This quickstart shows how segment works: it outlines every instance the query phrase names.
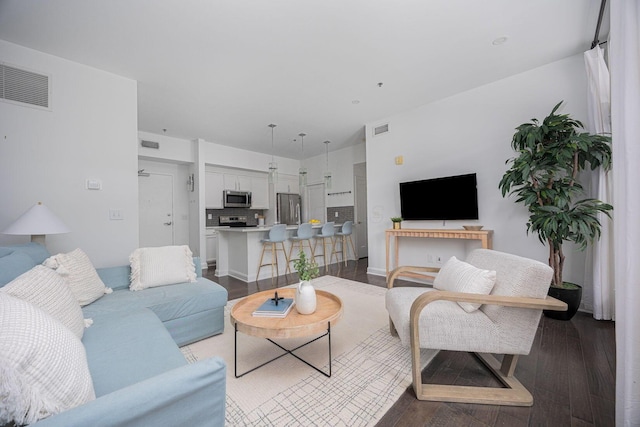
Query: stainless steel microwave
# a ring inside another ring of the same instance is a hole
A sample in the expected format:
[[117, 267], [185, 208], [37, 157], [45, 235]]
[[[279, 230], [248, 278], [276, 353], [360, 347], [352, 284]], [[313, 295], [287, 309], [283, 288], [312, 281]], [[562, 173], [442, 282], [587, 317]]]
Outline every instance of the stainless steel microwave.
[[251, 201], [252, 197], [251, 192], [242, 191], [224, 190], [223, 194], [224, 208], [251, 208]]

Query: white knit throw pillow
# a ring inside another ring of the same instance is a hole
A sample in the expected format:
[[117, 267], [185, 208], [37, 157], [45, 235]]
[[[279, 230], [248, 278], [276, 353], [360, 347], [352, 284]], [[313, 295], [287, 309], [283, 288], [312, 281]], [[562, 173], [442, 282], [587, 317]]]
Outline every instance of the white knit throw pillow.
[[[467, 263], [459, 260], [455, 257], [451, 257], [439, 271], [433, 283], [433, 287], [436, 289], [454, 292], [481, 294], [488, 295], [494, 287], [496, 280], [496, 271], [484, 270]], [[465, 311], [470, 313], [480, 308], [481, 304], [476, 304], [464, 302], [457, 302]]]
[[98, 299], [105, 294], [113, 292], [111, 289], [106, 287], [98, 275], [93, 265], [87, 255], [79, 248], [71, 252], [65, 254], [61, 253], [53, 256], [45, 260], [43, 264], [48, 267], [54, 269], [60, 275], [65, 278], [69, 287], [79, 302], [81, 306], [85, 306]]
[[59, 321], [73, 332], [80, 340], [84, 334], [85, 322], [80, 305], [67, 285], [64, 278], [49, 268], [38, 265], [15, 279], [3, 287], [0, 291], [29, 302], [35, 305]]
[[151, 287], [187, 282], [196, 282], [195, 266], [192, 253], [188, 246], [184, 245], [182, 246], [173, 246], [142, 248], [137, 249], [130, 255], [131, 273], [131, 280], [130, 289], [136, 291]]
[[87, 363], [85, 350], [80, 340], [58, 321], [34, 305], [0, 291], [0, 425], [13, 421], [18, 425], [27, 424], [72, 408], [95, 399], [95, 394]]

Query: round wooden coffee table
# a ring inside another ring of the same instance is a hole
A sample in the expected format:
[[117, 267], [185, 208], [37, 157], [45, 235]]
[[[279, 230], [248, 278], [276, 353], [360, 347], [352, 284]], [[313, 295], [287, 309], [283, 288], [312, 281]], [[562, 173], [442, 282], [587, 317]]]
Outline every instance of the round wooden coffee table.
[[[336, 324], [341, 318], [343, 311], [342, 301], [337, 296], [326, 291], [316, 290], [317, 307], [314, 313], [307, 315], [300, 315], [294, 306], [285, 318], [256, 317], [251, 314], [268, 299], [273, 297], [276, 289], [253, 294], [237, 302], [231, 310], [230, 319], [235, 331], [234, 343], [235, 347], [234, 366], [236, 379], [243, 376], [288, 354], [295, 357], [326, 376], [331, 377], [331, 326]], [[284, 353], [260, 365], [241, 374], [237, 374], [237, 358], [238, 354], [237, 337], [238, 332], [257, 337], [265, 338], [272, 343], [282, 349]], [[293, 352], [326, 336], [328, 337], [329, 357], [329, 372], [327, 373], [312, 365], [295, 354]], [[319, 333], [323, 334], [293, 349], [287, 349], [271, 339], [295, 338], [310, 336]], [[278, 288], [278, 297], [295, 298], [296, 288]]]

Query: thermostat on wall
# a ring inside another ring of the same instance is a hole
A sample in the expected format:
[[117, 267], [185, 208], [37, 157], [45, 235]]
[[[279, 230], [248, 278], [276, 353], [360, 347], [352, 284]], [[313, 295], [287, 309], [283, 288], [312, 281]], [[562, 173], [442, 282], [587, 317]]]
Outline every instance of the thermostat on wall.
[[86, 188], [89, 190], [101, 190], [102, 187], [101, 182], [100, 180], [93, 179], [89, 179], [87, 180], [86, 181]]

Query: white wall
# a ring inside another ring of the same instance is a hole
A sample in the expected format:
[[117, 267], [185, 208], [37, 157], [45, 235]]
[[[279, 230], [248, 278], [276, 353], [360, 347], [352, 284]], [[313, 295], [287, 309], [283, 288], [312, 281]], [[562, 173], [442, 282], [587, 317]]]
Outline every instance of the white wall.
[[[249, 151], [219, 144], [212, 142], [206, 141], [203, 145], [203, 153], [205, 164], [268, 172], [268, 165], [271, 160], [271, 155]], [[138, 144], [138, 155], [141, 159], [169, 161], [179, 163], [193, 163], [196, 155], [195, 150], [198, 145], [191, 140], [146, 132], [138, 132], [139, 139], [160, 142], [160, 149], [154, 149], [143, 147]], [[275, 160], [278, 164], [280, 173], [297, 174], [300, 163], [296, 160], [276, 156]]]
[[[332, 188], [327, 190], [327, 192], [345, 192], [345, 194], [336, 195], [329, 197], [325, 197], [326, 207], [354, 206], [354, 176], [353, 165], [359, 163], [365, 162], [366, 156], [366, 145], [363, 143], [335, 151], [329, 153], [329, 169], [332, 173]], [[307, 178], [308, 184], [323, 183], [323, 175], [326, 168], [326, 153], [318, 156], [312, 157], [303, 161], [304, 166], [307, 168]]]
[[[0, 61], [52, 75], [51, 111], [0, 102], [0, 201], [0, 230], [4, 229], [35, 203], [41, 201], [60, 217], [72, 231], [67, 234], [46, 236], [47, 248], [53, 253], [70, 251], [78, 247], [83, 249], [97, 267], [128, 263], [128, 255], [138, 246], [137, 158], [137, 89], [135, 81], [49, 55], [0, 40]], [[0, 244], [27, 242], [29, 237], [0, 235]], [[85, 190], [86, 179], [99, 179], [102, 183], [102, 191]], [[109, 209], [121, 209], [125, 220], [109, 221]]]
[[[369, 273], [385, 274], [385, 230], [391, 227], [390, 216], [400, 216], [399, 182], [475, 172], [478, 178], [479, 221], [448, 221], [445, 225], [440, 221], [405, 221], [402, 228], [460, 228], [463, 224], [476, 223], [494, 231], [494, 249], [534, 258], [546, 263], [548, 258], [547, 248], [538, 241], [537, 236], [526, 234], [527, 211], [523, 206], [514, 202], [514, 198], [503, 198], [497, 186], [507, 167], [505, 161], [515, 156], [510, 145], [516, 127], [532, 118], [544, 118], [558, 101], [566, 101], [560, 111], [582, 121], [586, 120], [586, 82], [582, 56], [581, 54], [387, 118], [391, 132], [372, 138], [372, 127], [386, 121], [381, 119], [367, 125], [366, 159], [367, 163], [369, 246]], [[406, 239], [401, 243], [401, 264], [430, 265], [426, 254], [441, 255], [445, 261], [451, 254], [464, 258], [467, 251], [478, 246], [478, 243], [464, 243], [441, 240]], [[584, 276], [584, 253], [575, 251], [573, 245], [566, 245], [565, 280], [584, 284], [583, 307], [589, 310], [592, 305], [592, 292]], [[394, 157], [404, 155], [404, 165], [394, 165]], [[447, 203], [425, 198], [424, 203]]]
[[[152, 133], [140, 131], [138, 133], [139, 140], [137, 145], [139, 158], [144, 159], [164, 161], [187, 164], [193, 163], [194, 159], [194, 150], [196, 145], [190, 140]], [[159, 143], [159, 149], [144, 147], [141, 145], [141, 140], [145, 140]]]

